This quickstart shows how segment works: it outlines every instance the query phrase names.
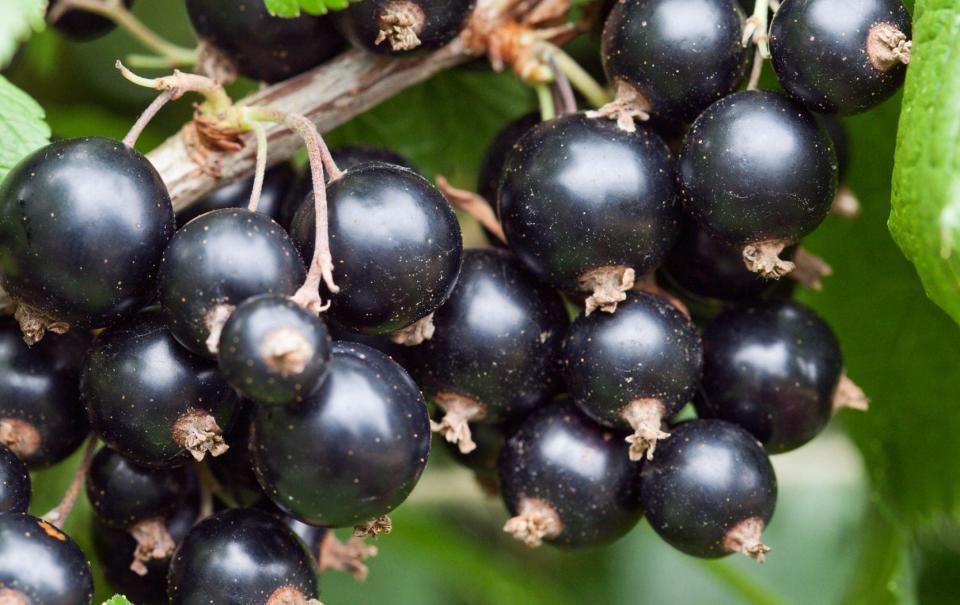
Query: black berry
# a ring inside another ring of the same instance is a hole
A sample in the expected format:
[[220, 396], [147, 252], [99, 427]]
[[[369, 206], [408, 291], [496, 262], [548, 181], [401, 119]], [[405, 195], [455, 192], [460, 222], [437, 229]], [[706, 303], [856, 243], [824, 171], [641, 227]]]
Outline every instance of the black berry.
[[103, 327], [137, 311], [155, 297], [156, 277], [163, 250], [174, 232], [174, 218], [170, 198], [159, 174], [143, 155], [117, 141], [98, 137], [58, 141], [38, 150], [20, 162], [8, 175], [0, 188], [0, 261], [3, 267], [0, 284], [18, 302], [29, 306], [50, 320], [82, 327]]
[[466, 251], [460, 277], [449, 299], [434, 315], [436, 332], [431, 339], [412, 349], [410, 353], [412, 371], [424, 393], [446, 414], [436, 428], [466, 453], [476, 447], [470, 436], [469, 422], [497, 423], [521, 416], [548, 400], [560, 389], [559, 358], [561, 343], [569, 320], [563, 302], [555, 292], [539, 284], [509, 252], [498, 248]]
[[211, 44], [228, 58], [238, 72], [250, 78], [271, 83], [281, 81], [308, 70], [330, 59], [340, 52], [345, 44], [329, 17], [304, 14], [295, 18], [283, 18], [270, 16], [262, 0], [237, 0], [228, 4], [215, 0], [187, 0], [186, 4], [191, 22], [199, 37]]
[[316, 391], [298, 405], [261, 407], [254, 422], [251, 440], [251, 453], [256, 474], [265, 492], [282, 510], [304, 522], [324, 527], [343, 527], [364, 523], [384, 515], [404, 501], [417, 482], [426, 464], [430, 446], [430, 428], [426, 407], [419, 390], [405, 370], [380, 352], [358, 344], [335, 343], [327, 377]]
[[499, 458], [499, 473], [504, 501], [512, 517], [503, 529], [533, 548], [544, 540], [563, 547], [594, 547], [612, 542], [630, 530], [642, 516], [639, 474], [635, 465], [622, 453], [623, 434], [597, 425], [568, 401], [560, 400], [541, 408], [528, 417], [507, 440]]
[[641, 489], [645, 514], [651, 526], [663, 539], [682, 552], [699, 557], [716, 558], [738, 551], [760, 561], [770, 549], [760, 542], [760, 534], [770, 521], [776, 504], [777, 484], [773, 468], [761, 445], [745, 430], [733, 424], [717, 420], [697, 420], [671, 427], [671, 438], [661, 444], [654, 459], [645, 462], [641, 468]]
[[302, 401], [320, 382], [325, 374], [331, 351], [330, 337], [323, 321], [288, 298], [274, 295], [261, 295], [248, 299], [239, 305], [224, 325], [220, 340], [218, 354], [220, 369], [227, 381], [245, 397], [261, 403], [278, 404]]
[[85, 555], [69, 536], [44, 520], [22, 513], [9, 512], [0, 514], [0, 601], [17, 605], [24, 603], [42, 605], [90, 605], [93, 598], [93, 581], [91, 571]]
[[474, 7], [474, 0], [368, 0], [363, 3], [355, 3], [338, 15], [338, 24], [341, 31], [354, 45], [372, 52], [399, 56], [438, 49], [452, 41], [464, 27]]
[[31, 496], [31, 481], [26, 465], [8, 448], [0, 443], [0, 514], [10, 512], [26, 512], [29, 508]]
[[295, 603], [313, 605], [318, 592], [314, 561], [297, 536], [285, 525], [271, 514], [254, 509], [247, 508], [223, 511], [205, 519], [193, 528], [179, 547], [171, 563], [168, 580], [169, 605], [192, 605], [198, 603], [276, 605]]
[[512, 121], [499, 131], [487, 149], [478, 170], [477, 193], [493, 205], [496, 212], [498, 204], [497, 200], [498, 192], [506, 161], [516, 142], [528, 131], [540, 122], [540, 115], [536, 113], [528, 113]]
[[212, 211], [193, 220], [178, 231], [164, 253], [160, 271], [160, 302], [171, 331], [178, 341], [194, 353], [211, 357], [215, 354], [223, 322], [236, 305], [257, 294], [293, 295], [305, 277], [304, 265], [296, 249], [284, 230], [267, 216], [244, 209], [224, 209]]
[[248, 503], [262, 497], [261, 489], [253, 470], [249, 449], [252, 418], [256, 411], [254, 402], [242, 400], [239, 413], [233, 427], [227, 434], [225, 441], [229, 448], [226, 452], [210, 460], [210, 468], [216, 478], [221, 484], [238, 501]]
[[837, 3], [831, 0], [785, 0], [777, 11], [771, 24], [770, 43], [773, 65], [780, 83], [789, 95], [812, 110], [830, 113], [852, 114], [867, 110], [891, 96], [903, 83], [910, 52], [911, 19], [900, 0], [862, 0], [857, 2]]
[[665, 299], [651, 294], [629, 294], [615, 314], [597, 314], [577, 317], [565, 338], [563, 352], [564, 378], [569, 392], [578, 406], [594, 419], [604, 425], [635, 432], [628, 437], [630, 459], [652, 458], [658, 441], [670, 436], [661, 430], [661, 423], [675, 414], [693, 397], [700, 375], [702, 363], [702, 347], [699, 334], [692, 322]]
[[[448, 297], [454, 286], [460, 268], [462, 253], [462, 238], [456, 216], [441, 193], [425, 179], [411, 170], [398, 166], [380, 163], [366, 163], [348, 170], [337, 180], [327, 185], [330, 243], [334, 264], [333, 274], [340, 291], [332, 297], [332, 306], [328, 313], [334, 320], [354, 329], [369, 333], [390, 333], [406, 327], [434, 312]], [[291, 226], [291, 233], [306, 259], [313, 255], [315, 213], [311, 195], [300, 207]]]
[[[75, 8], [64, 12], [53, 25], [62, 35], [79, 42], [88, 42], [104, 36], [114, 30], [116, 25], [112, 20], [83, 9]], [[133, 0], [124, 0], [123, 4], [129, 9], [133, 3]], [[50, 9], [55, 5], [51, 4]]]
[[627, 0], [615, 3], [606, 21], [603, 33], [603, 54], [605, 70], [612, 81], [632, 86], [641, 96], [648, 112], [689, 123], [707, 106], [736, 89], [744, 77], [750, 53], [741, 43], [743, 27], [743, 15], [733, 0], [657, 0], [647, 1]]
[[377, 350], [385, 354], [405, 368], [409, 367], [410, 352], [415, 348], [394, 342], [389, 335], [373, 334], [366, 334], [352, 329], [329, 319], [327, 325], [331, 338], [336, 341], [342, 341], [362, 344]]
[[[252, 176], [219, 188], [176, 213], [177, 227], [181, 227], [194, 218], [213, 210], [228, 208], [246, 208], [249, 202], [254, 178]], [[290, 163], [284, 162], [270, 168], [265, 172], [261, 195], [257, 207], [257, 211], [270, 217], [279, 222], [286, 198], [295, 178], [295, 173]]]
[[164, 468], [184, 463], [190, 454], [201, 460], [208, 451], [214, 456], [226, 450], [221, 433], [230, 429], [238, 407], [238, 399], [218, 372], [215, 364], [183, 349], [168, 331], [161, 315], [156, 311], [143, 313], [124, 324], [108, 329], [97, 337], [87, 357], [81, 381], [81, 393], [92, 427], [105, 443], [132, 461], [145, 466]]
[[587, 301], [588, 310], [598, 307], [613, 310], [637, 277], [654, 269], [666, 254], [676, 234], [679, 214], [672, 169], [666, 146], [658, 136], [642, 127], [633, 133], [623, 131], [610, 121], [571, 114], [537, 125], [519, 140], [508, 159], [499, 195], [500, 216], [509, 246], [535, 275], [548, 284], [567, 291], [592, 293]]

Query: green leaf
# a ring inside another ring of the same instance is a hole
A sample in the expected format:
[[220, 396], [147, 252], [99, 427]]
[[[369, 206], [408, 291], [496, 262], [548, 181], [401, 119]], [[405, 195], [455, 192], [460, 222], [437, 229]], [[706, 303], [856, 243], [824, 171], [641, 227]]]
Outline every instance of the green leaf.
[[889, 222], [890, 230], [906, 256], [914, 263], [929, 296], [960, 323], [960, 147], [957, 143], [960, 138], [960, 5], [954, 0], [919, 0], [916, 4], [913, 34], [913, 56], [907, 74], [897, 147], [893, 186], [893, 204]]
[[133, 603], [123, 595], [117, 594], [112, 597], [103, 603], [103, 605], [133, 605]]
[[41, 106], [27, 94], [0, 75], [0, 149], [0, 183], [9, 171], [24, 156], [49, 142], [50, 130], [44, 119], [45, 115]]
[[3, 7], [0, 11], [0, 68], [6, 67], [16, 53], [20, 44], [28, 39], [34, 31], [40, 31], [44, 29], [47, 0], [4, 0]]
[[271, 15], [286, 18], [294, 18], [300, 16], [302, 11], [312, 15], [321, 15], [325, 14], [331, 10], [336, 11], [345, 9], [351, 3], [360, 0], [264, 0], [266, 8]]

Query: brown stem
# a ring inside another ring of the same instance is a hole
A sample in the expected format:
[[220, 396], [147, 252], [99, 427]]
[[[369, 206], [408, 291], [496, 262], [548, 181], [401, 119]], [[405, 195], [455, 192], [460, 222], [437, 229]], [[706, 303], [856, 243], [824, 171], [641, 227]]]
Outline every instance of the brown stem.
[[487, 414], [484, 405], [472, 398], [454, 393], [448, 392], [440, 392], [434, 398], [435, 405], [444, 411], [444, 415], [440, 422], [430, 421], [432, 431], [443, 434], [446, 441], [458, 445], [459, 452], [466, 455], [476, 449], [476, 445], [472, 438], [469, 423], [483, 418]]
[[437, 186], [447, 199], [450, 204], [463, 212], [478, 222], [502, 242], [506, 244], [506, 237], [491, 204], [483, 197], [476, 193], [453, 187], [443, 175], [436, 176]]
[[142, 132], [159, 111], [170, 101], [179, 98], [183, 93], [177, 88], [171, 88], [162, 91], [150, 104], [139, 117], [122, 141], [127, 147], [134, 148], [137, 140]]
[[554, 56], [550, 55], [547, 59], [547, 62], [553, 72], [555, 80], [554, 87], [560, 102], [556, 104], [558, 110], [558, 114], [563, 115], [577, 112], [578, 108], [575, 94], [569, 80], [562, 70], [559, 69]]
[[869, 399], [861, 388], [855, 383], [845, 374], [842, 374], [833, 396], [833, 412], [846, 408], [862, 411], [867, 411], [869, 407]]
[[84, 485], [89, 468], [97, 448], [97, 436], [91, 435], [88, 440], [79, 465], [70, 484], [61, 501], [55, 508], [44, 515], [43, 519], [60, 528], [68, 517]]
[[322, 572], [328, 569], [341, 572], [350, 573], [356, 581], [363, 582], [368, 575], [369, 569], [362, 561], [377, 555], [378, 551], [377, 547], [365, 543], [362, 538], [352, 537], [346, 542], [341, 542], [332, 531], [328, 530], [324, 536], [319, 547], [318, 558], [318, 571]]
[[811, 253], [802, 247], [798, 247], [793, 258], [794, 268], [786, 275], [790, 278], [796, 281], [806, 287], [818, 291], [822, 289], [822, 278], [832, 275], [833, 271], [831, 266], [819, 257]]
[[518, 514], [507, 521], [502, 529], [530, 548], [540, 547], [544, 539], [550, 539], [559, 535], [562, 530], [562, 523], [554, 507], [546, 501], [540, 499], [523, 497], [518, 507]]
[[250, 128], [254, 133], [257, 144], [256, 161], [255, 166], [254, 179], [248, 204], [248, 209], [252, 212], [256, 212], [258, 208], [261, 196], [266, 169], [268, 148], [268, 141], [265, 129], [261, 122], [253, 120], [248, 123]]

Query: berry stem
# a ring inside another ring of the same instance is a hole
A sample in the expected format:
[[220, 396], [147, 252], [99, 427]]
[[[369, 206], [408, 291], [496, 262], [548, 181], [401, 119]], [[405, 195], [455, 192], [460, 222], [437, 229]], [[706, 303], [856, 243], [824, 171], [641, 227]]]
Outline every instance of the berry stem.
[[88, 440], [79, 465], [60, 503], [53, 509], [44, 515], [43, 519], [60, 529], [69, 515], [83, 487], [94, 455], [97, 449], [97, 439], [96, 435], [91, 435]]
[[759, 80], [762, 73], [764, 60], [762, 53], [759, 47], [755, 51], [751, 71], [747, 85], [745, 90], [758, 90]]
[[770, 58], [768, 26], [768, 13], [770, 6], [770, 0], [755, 0], [753, 12], [751, 16], [745, 22], [742, 40], [742, 45], [745, 47], [752, 43], [757, 46], [758, 54], [761, 60]]
[[542, 60], [556, 66], [558, 72], [564, 74], [569, 81], [587, 100], [593, 107], [599, 108], [611, 101], [611, 96], [604, 88], [569, 55], [553, 43], [545, 41], [537, 41], [537, 50]]
[[268, 147], [268, 141], [265, 128], [261, 122], [254, 120], [250, 120], [247, 124], [254, 134], [256, 139], [257, 146], [256, 161], [253, 186], [251, 192], [248, 205], [248, 209], [252, 212], [256, 212], [258, 208], [261, 196], [266, 168]]
[[47, 19], [49, 23], [54, 23], [65, 13], [70, 10], [81, 10], [99, 15], [113, 22], [122, 28], [148, 48], [162, 56], [166, 61], [166, 65], [170, 67], [179, 66], [192, 66], [196, 64], [197, 58], [196, 50], [179, 46], [170, 42], [159, 35], [146, 26], [129, 11], [121, 0], [59, 0], [49, 13]]
[[180, 95], [186, 92], [194, 92], [203, 96], [211, 111], [219, 113], [224, 112], [232, 107], [233, 103], [221, 84], [207, 77], [198, 74], [186, 73], [175, 70], [172, 75], [156, 78], [145, 78], [134, 73], [126, 67], [118, 60], [114, 65], [125, 79], [136, 85], [161, 91], [172, 89], [178, 90]]
[[506, 238], [501, 225], [489, 201], [476, 193], [453, 187], [443, 175], [437, 175], [436, 182], [438, 187], [451, 205], [473, 218], [502, 242], [506, 244]]
[[560, 115], [574, 113], [578, 110], [576, 98], [568, 78], [557, 66], [556, 61], [554, 56], [548, 56], [547, 62], [555, 76], [554, 88], [560, 101], [560, 104], [555, 103], [555, 107], [558, 106]]
[[198, 522], [210, 516], [214, 513], [214, 496], [218, 491], [219, 485], [207, 465], [201, 461], [194, 461], [194, 467], [199, 480], [200, 496], [200, 508], [198, 514]]
[[556, 111], [551, 90], [546, 84], [536, 84], [534, 87], [536, 91], [542, 121], [548, 121], [556, 118]]
[[134, 148], [137, 141], [140, 135], [150, 122], [165, 105], [170, 101], [179, 97], [183, 93], [177, 88], [169, 88], [161, 92], [142, 113], [123, 139], [123, 143], [130, 148]]
[[822, 290], [822, 278], [832, 275], [833, 271], [831, 266], [819, 257], [811, 253], [802, 247], [798, 247], [794, 255], [793, 262], [795, 266], [786, 276], [796, 281], [803, 286], [816, 291]]

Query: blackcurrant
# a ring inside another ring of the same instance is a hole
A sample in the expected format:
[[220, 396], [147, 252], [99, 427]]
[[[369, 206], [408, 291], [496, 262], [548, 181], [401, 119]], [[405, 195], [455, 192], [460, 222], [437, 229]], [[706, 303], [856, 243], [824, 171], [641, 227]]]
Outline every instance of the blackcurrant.
[[659, 264], [675, 239], [679, 216], [673, 172], [665, 144], [657, 135], [642, 127], [635, 132], [625, 132], [608, 120], [590, 119], [581, 114], [569, 114], [534, 127], [517, 142], [509, 156], [499, 194], [499, 213], [509, 246], [536, 276], [550, 285], [566, 291], [591, 293], [587, 301], [588, 312], [597, 307], [612, 312], [633, 285], [633, 279], [649, 272]]
[[261, 295], [248, 299], [239, 305], [224, 325], [218, 349], [218, 357], [221, 372], [228, 382], [245, 397], [261, 403], [282, 404], [303, 400], [320, 382], [325, 374], [331, 351], [330, 336], [323, 321], [288, 298], [275, 295]]
[[[691, 220], [683, 228], [677, 242], [665, 260], [662, 269], [669, 282], [679, 287], [684, 293], [704, 298], [726, 301], [742, 301], [760, 297], [776, 289], [779, 282], [762, 276], [748, 269], [744, 262], [741, 248], [716, 237]], [[788, 246], [780, 255], [784, 260], [792, 261], [796, 246]]]
[[466, 251], [458, 282], [449, 299], [434, 315], [436, 332], [433, 338], [410, 350], [411, 369], [425, 395], [445, 413], [442, 421], [434, 426], [465, 453], [475, 449], [468, 422], [498, 423], [521, 416], [548, 400], [560, 389], [559, 354], [568, 319], [563, 301], [555, 292], [539, 284], [508, 251], [500, 249], [480, 249]]
[[223, 322], [236, 305], [257, 294], [293, 295], [305, 277], [303, 262], [292, 242], [283, 229], [267, 216], [244, 209], [223, 209], [209, 212], [191, 221], [176, 233], [163, 255], [160, 271], [160, 301], [171, 332], [180, 343], [194, 353], [211, 357], [215, 354]]
[[250, 432], [250, 427], [255, 409], [255, 403], [243, 400], [234, 426], [226, 435], [225, 441], [229, 448], [225, 453], [210, 460], [210, 468], [215, 477], [220, 483], [237, 501], [249, 503], [254, 501], [262, 496], [261, 488], [253, 471], [251, 459], [249, 454]]
[[[247, 178], [219, 188], [176, 213], [177, 227], [181, 227], [194, 218], [212, 210], [227, 208], [244, 208], [249, 204], [254, 177]], [[268, 216], [279, 222], [282, 209], [286, 198], [295, 178], [294, 170], [288, 161], [269, 168], [265, 174], [257, 211]]]
[[718, 420], [694, 420], [671, 428], [672, 436], [661, 444], [654, 459], [643, 463], [640, 473], [644, 512], [650, 525], [663, 539], [682, 552], [698, 557], [716, 558], [738, 551], [760, 561], [769, 550], [760, 540], [762, 530], [769, 524], [776, 504], [777, 484], [773, 468], [763, 448], [748, 432], [734, 424]]
[[817, 435], [827, 424], [835, 406], [851, 405], [846, 399], [849, 386], [843, 377], [842, 356], [838, 341], [829, 326], [811, 310], [797, 302], [774, 299], [731, 310], [716, 317], [704, 331], [704, 369], [702, 385], [695, 402], [701, 417], [718, 418], [736, 423], [748, 430], [772, 453], [784, 452], [802, 445]]
[[84, 356], [89, 340], [83, 332], [77, 331], [62, 335], [52, 335], [32, 347], [26, 345], [16, 322], [7, 316], [0, 319], [0, 444], [7, 446], [32, 469], [44, 468], [60, 462], [76, 450], [89, 433], [89, 427], [80, 398], [78, 385]]
[[26, 465], [8, 448], [0, 443], [0, 514], [8, 512], [26, 512], [29, 508], [31, 496], [31, 481]]
[[478, 170], [477, 193], [497, 208], [497, 196], [500, 183], [508, 156], [516, 142], [528, 131], [540, 122], [540, 115], [536, 113], [528, 113], [512, 121], [499, 131], [487, 149]]
[[389, 335], [367, 334], [354, 330], [335, 321], [328, 320], [327, 325], [331, 338], [336, 340], [362, 344], [375, 349], [387, 355], [406, 369], [409, 365], [409, 353], [415, 348], [394, 342]]
[[[64, 12], [53, 25], [60, 33], [73, 40], [80, 42], [88, 42], [104, 36], [114, 30], [116, 25], [113, 21], [107, 18], [80, 8], [74, 8]], [[133, 5], [133, 0], [122, 0], [127, 10]], [[50, 3], [49, 8], [53, 7], [54, 3]]]
[[699, 334], [690, 320], [665, 299], [652, 294], [638, 293], [629, 295], [615, 314], [581, 315], [571, 325], [563, 344], [564, 379], [570, 394], [578, 406], [596, 421], [606, 426], [634, 432], [628, 438], [630, 460], [639, 460], [645, 455], [652, 459], [658, 441], [670, 436], [661, 430], [661, 424], [680, 410], [694, 395], [702, 367], [702, 346]]
[[93, 581], [90, 567], [83, 552], [70, 537], [46, 521], [23, 513], [8, 512], [0, 514], [0, 602], [15, 605], [90, 605], [93, 598]]
[[283, 18], [271, 16], [262, 0], [236, 0], [227, 4], [217, 0], [187, 0], [186, 4], [191, 22], [198, 36], [220, 51], [240, 73], [250, 78], [271, 83], [281, 81], [306, 71], [332, 58], [342, 50], [344, 43], [329, 17], [304, 14], [295, 18]]
[[399, 56], [441, 48], [454, 39], [464, 27], [474, 8], [475, 0], [366, 0], [364, 4], [356, 3], [337, 15], [340, 30], [354, 45], [372, 52]]
[[426, 464], [430, 446], [430, 429], [426, 406], [419, 390], [405, 370], [380, 352], [358, 344], [335, 343], [327, 376], [318, 389], [297, 406], [261, 406], [253, 424], [251, 450], [255, 472], [266, 494], [285, 512], [309, 524], [328, 527], [341, 527], [362, 524], [385, 515], [405, 500], [417, 482]]
[[503, 529], [531, 547], [539, 546], [543, 540], [560, 546], [577, 547], [595, 547], [614, 541], [629, 531], [642, 516], [639, 473], [622, 451], [623, 434], [596, 424], [567, 400], [559, 400], [532, 413], [507, 440], [500, 455], [499, 470], [503, 499], [512, 517]]
[[679, 160], [679, 178], [686, 210], [699, 225], [721, 240], [743, 247], [744, 260], [750, 269], [768, 277], [780, 277], [794, 267], [777, 256], [781, 251], [815, 229], [829, 213], [837, 186], [837, 164], [830, 140], [807, 110], [778, 93], [755, 90], [735, 93], [713, 104], [699, 116], [685, 138]]
[[643, 98], [641, 103], [648, 112], [689, 123], [710, 104], [735, 90], [745, 76], [750, 50], [741, 44], [743, 29], [743, 14], [733, 0], [624, 0], [615, 3], [605, 23], [603, 34], [603, 60], [608, 77], [619, 86], [628, 85]]
[[271, 514], [255, 509], [248, 508], [225, 510], [205, 519], [193, 528], [180, 545], [171, 562], [168, 580], [169, 605], [215, 604], [220, 605], [315, 605], [318, 588], [314, 561], [299, 538], [285, 525]]
[[160, 313], [150, 310], [105, 331], [96, 338], [86, 360], [81, 382], [81, 393], [92, 427], [105, 443], [133, 462], [146, 466], [164, 468], [184, 463], [190, 455], [199, 460], [208, 452], [215, 456], [226, 450], [221, 433], [230, 429], [238, 407], [238, 398], [220, 375], [215, 364], [181, 348], [168, 330]]
[[852, 114], [867, 110], [891, 96], [903, 83], [910, 52], [911, 19], [900, 0], [862, 0], [840, 3], [829, 0], [784, 0], [775, 14], [770, 31], [770, 45], [773, 67], [782, 86], [789, 95], [810, 109], [829, 113]]
[[820, 125], [828, 135], [833, 145], [837, 160], [838, 172], [838, 180], [842, 185], [845, 181], [849, 164], [849, 140], [844, 123], [838, 116], [830, 114], [815, 114]]
[[62, 322], [80, 327], [103, 327], [135, 312], [152, 300], [156, 292], [156, 276], [163, 250], [174, 232], [174, 218], [171, 200], [158, 172], [142, 154], [118, 141], [97, 137], [57, 141], [24, 158], [8, 175], [0, 188], [0, 284], [19, 304], [29, 306], [42, 320], [62, 326]]
[[[456, 216], [443, 195], [428, 181], [408, 168], [382, 163], [366, 163], [345, 171], [341, 177], [328, 185], [330, 245], [334, 263], [333, 275], [340, 291], [332, 297], [332, 305], [328, 313], [334, 320], [354, 329], [369, 333], [390, 333], [409, 326], [431, 314], [447, 299], [455, 284], [462, 260], [462, 238]], [[311, 195], [298, 210], [291, 227], [291, 232], [305, 259], [312, 256], [315, 233], [315, 213]]]

